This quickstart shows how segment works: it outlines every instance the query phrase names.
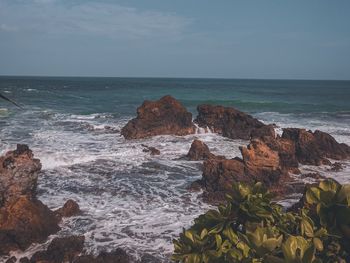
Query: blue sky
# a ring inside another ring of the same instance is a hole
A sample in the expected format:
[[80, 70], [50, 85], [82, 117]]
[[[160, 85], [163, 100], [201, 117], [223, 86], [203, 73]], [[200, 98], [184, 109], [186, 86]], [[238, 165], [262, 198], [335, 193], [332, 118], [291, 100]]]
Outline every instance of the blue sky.
[[350, 79], [350, 0], [240, 0], [137, 0], [120, 1], [104, 0], [0, 0], [0, 75], [94, 76], [157, 77], [203, 77], [226, 78], [318, 79]]

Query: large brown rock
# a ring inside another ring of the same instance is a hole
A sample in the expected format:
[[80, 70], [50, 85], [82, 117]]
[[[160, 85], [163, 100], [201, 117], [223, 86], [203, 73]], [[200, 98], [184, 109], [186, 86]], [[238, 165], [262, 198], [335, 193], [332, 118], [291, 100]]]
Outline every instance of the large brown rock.
[[286, 138], [282, 138], [279, 136], [276, 137], [267, 136], [263, 137], [262, 138], [262, 139], [266, 145], [274, 151], [278, 152], [280, 163], [280, 167], [285, 171], [294, 173], [298, 174], [300, 172], [298, 168], [299, 164], [295, 154], [296, 150], [295, 147], [295, 143], [291, 140]]
[[245, 167], [245, 172], [246, 176], [250, 177], [255, 181], [259, 181], [264, 183], [265, 185], [269, 186], [278, 182], [279, 178], [283, 173], [280, 165], [280, 161], [279, 157], [278, 152], [274, 151], [270, 148], [263, 142], [261, 140], [253, 139], [247, 147], [240, 147]]
[[293, 128], [288, 128], [283, 130], [282, 138], [292, 140], [295, 145], [295, 155], [299, 163], [313, 165], [330, 164], [327, 158], [338, 160], [346, 159], [350, 157], [350, 147], [347, 145], [342, 143], [338, 143], [332, 136], [326, 133], [317, 130], [314, 132], [303, 129]]
[[58, 224], [62, 216], [72, 216], [79, 212], [79, 207], [74, 201], [70, 200], [62, 208], [55, 212], [52, 211], [40, 201], [36, 199], [36, 193], [38, 174], [41, 168], [40, 160], [34, 158], [32, 151], [25, 145], [17, 145], [17, 149], [13, 151], [9, 151], [5, 155], [0, 157], [0, 195], [1, 199], [0, 208], [0, 255], [7, 254], [13, 250], [26, 250], [31, 244], [45, 241], [49, 235], [55, 233], [60, 229]]
[[166, 135], [170, 134], [177, 135], [187, 135], [195, 132], [195, 127], [192, 121], [192, 114], [186, 110], [186, 108], [177, 100], [170, 96], [165, 96], [157, 101], [145, 101], [137, 110], [137, 117], [131, 120], [122, 128], [121, 133], [126, 139], [136, 139], [149, 137], [157, 135]]
[[34, 159], [32, 151], [26, 145], [22, 145], [18, 144], [16, 150], [7, 152], [5, 155], [0, 157], [0, 207], [20, 195], [26, 195], [30, 197], [34, 197], [36, 190], [38, 174], [41, 168], [40, 160]]
[[32, 242], [43, 242], [51, 234], [55, 233], [59, 230], [58, 221], [53, 212], [40, 201], [35, 199], [31, 200], [28, 196], [21, 196], [0, 209], [0, 254], [6, 254], [10, 251], [19, 249], [24, 250], [29, 247]]
[[186, 157], [190, 160], [194, 161], [203, 160], [204, 160], [215, 157], [213, 156], [215, 155], [211, 153], [208, 147], [205, 143], [201, 141], [196, 139], [192, 143], [189, 151]]
[[231, 107], [227, 107], [210, 105], [200, 105], [197, 107], [198, 115], [195, 121], [200, 127], [207, 128], [225, 137], [236, 139], [250, 139], [251, 137], [274, 136], [275, 134], [274, 129], [272, 125], [266, 125], [253, 117], [236, 109]]
[[262, 141], [258, 139], [254, 139], [247, 147], [240, 147], [243, 159], [237, 158], [232, 159], [218, 158], [213, 157], [205, 161], [203, 165], [203, 171], [202, 180], [195, 182], [194, 186], [201, 185], [204, 190], [204, 197], [207, 201], [212, 202], [220, 201], [224, 198], [225, 194], [231, 191], [232, 183], [235, 182], [243, 182], [251, 184], [255, 182], [261, 182], [268, 187], [272, 187], [274, 192], [281, 192], [281, 190], [284, 186], [280, 184], [280, 181], [286, 182], [290, 179], [280, 165], [279, 153], [273, 150]]

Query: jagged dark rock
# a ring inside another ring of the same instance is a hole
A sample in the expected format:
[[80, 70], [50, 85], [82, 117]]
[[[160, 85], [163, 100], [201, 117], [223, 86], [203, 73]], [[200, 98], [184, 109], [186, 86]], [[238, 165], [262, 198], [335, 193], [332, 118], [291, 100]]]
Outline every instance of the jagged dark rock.
[[195, 132], [195, 127], [192, 121], [192, 114], [186, 110], [186, 108], [177, 100], [170, 96], [165, 96], [157, 101], [145, 101], [137, 110], [137, 117], [131, 120], [122, 128], [121, 133], [126, 139], [137, 139], [149, 137], [157, 135], [187, 135]]
[[35, 242], [39, 243], [45, 241], [48, 236], [59, 231], [58, 221], [53, 212], [40, 201], [35, 199], [31, 200], [28, 196], [20, 196], [20, 197], [12, 201], [0, 209], [0, 254], [6, 254], [10, 251], [19, 249], [24, 250], [29, 247], [31, 243]]
[[198, 115], [195, 121], [200, 127], [207, 128], [207, 126], [210, 130], [222, 135], [222, 136], [234, 139], [249, 139], [253, 137], [271, 136], [275, 135], [274, 129], [272, 125], [266, 125], [253, 117], [236, 109], [231, 107], [227, 107], [210, 105], [200, 105], [197, 107]]

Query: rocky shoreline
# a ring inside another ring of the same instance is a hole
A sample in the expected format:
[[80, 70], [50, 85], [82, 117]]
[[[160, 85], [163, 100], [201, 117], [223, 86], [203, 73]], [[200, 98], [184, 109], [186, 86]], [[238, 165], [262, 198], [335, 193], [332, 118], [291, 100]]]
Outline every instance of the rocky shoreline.
[[[199, 127], [207, 131], [212, 131], [230, 139], [241, 139], [250, 140], [249, 144], [240, 148], [242, 158], [237, 157], [232, 159], [214, 155], [206, 144], [198, 140], [194, 140], [186, 157], [189, 161], [203, 161], [203, 171], [202, 178], [191, 185], [190, 190], [202, 189], [204, 200], [211, 203], [217, 203], [222, 201], [226, 193], [230, 193], [232, 182], [244, 182], [248, 183], [261, 182], [273, 192], [280, 196], [292, 193], [304, 191], [304, 186], [297, 183], [292, 175], [300, 174], [299, 164], [316, 165], [333, 165], [334, 169], [342, 169], [338, 162], [332, 162], [328, 159], [337, 160], [344, 160], [350, 158], [350, 149], [348, 145], [339, 143], [329, 134], [319, 131], [314, 132], [296, 128], [290, 128], [284, 129], [282, 135], [275, 135], [274, 124], [265, 124], [249, 115], [229, 107], [206, 105], [198, 105], [198, 115], [193, 122], [191, 113], [175, 99], [170, 96], [166, 96], [157, 101], [145, 101], [137, 110], [137, 117], [128, 122], [121, 132], [125, 139], [140, 139], [158, 135], [174, 135], [181, 136], [194, 134]], [[0, 158], [0, 255], [8, 255], [10, 251], [25, 250], [33, 243], [42, 243], [51, 235], [60, 230], [59, 224], [63, 217], [77, 216], [81, 212], [77, 203], [72, 200], [68, 200], [63, 207], [55, 211], [50, 210], [44, 203], [37, 199], [36, 193], [38, 174], [41, 168], [40, 160], [34, 158], [32, 151], [25, 145], [18, 145], [16, 150], [8, 152]], [[103, 252], [96, 256], [84, 253], [84, 236], [68, 236], [53, 239], [46, 250], [36, 252], [31, 258], [11, 259], [6, 262], [76, 262], [134, 262], [137, 261], [120, 248], [110, 252]], [[152, 155], [160, 155], [159, 150], [151, 146], [141, 144], [144, 152], [148, 152]], [[157, 262], [155, 258], [145, 255], [140, 262]], [[317, 179], [317, 175], [310, 175]]]

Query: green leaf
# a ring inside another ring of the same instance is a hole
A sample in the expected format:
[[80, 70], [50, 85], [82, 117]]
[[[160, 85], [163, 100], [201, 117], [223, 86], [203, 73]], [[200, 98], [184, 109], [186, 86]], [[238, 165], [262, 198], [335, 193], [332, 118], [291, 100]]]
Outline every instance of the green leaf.
[[324, 191], [329, 191], [335, 193], [337, 192], [341, 185], [334, 180], [330, 179], [325, 179], [319, 183], [319, 188], [323, 190]]
[[200, 238], [202, 239], [208, 235], [208, 232], [206, 228], [204, 228], [201, 233]]
[[320, 198], [320, 192], [321, 192], [319, 188], [315, 187], [313, 187], [309, 188], [306, 192], [306, 202], [310, 204], [315, 204], [319, 202]]
[[306, 248], [302, 258], [302, 263], [311, 263], [313, 260], [315, 256], [315, 249], [313, 245], [310, 246]]
[[194, 241], [195, 243], [193, 234], [190, 230], [186, 230], [188, 231], [184, 231], [186, 232], [184, 233], [186, 237], [192, 241], [194, 244]]
[[215, 235], [216, 244], [217, 248], [220, 248], [222, 244], [222, 239], [220, 235]]
[[318, 238], [313, 238], [313, 243], [315, 247], [318, 251], [323, 251], [324, 247], [323, 246], [323, 242]]

